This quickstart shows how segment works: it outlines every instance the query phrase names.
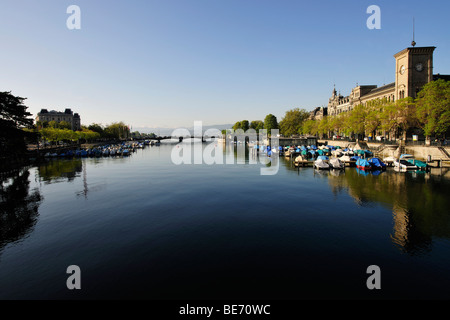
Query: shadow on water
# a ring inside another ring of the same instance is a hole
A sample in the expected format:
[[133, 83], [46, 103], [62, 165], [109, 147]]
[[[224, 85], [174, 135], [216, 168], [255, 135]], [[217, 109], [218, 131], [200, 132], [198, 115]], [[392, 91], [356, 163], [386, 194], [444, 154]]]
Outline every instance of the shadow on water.
[[447, 194], [450, 189], [450, 180], [439, 174], [420, 172], [406, 172], [400, 173], [389, 169], [385, 172], [367, 172], [353, 168], [345, 169], [345, 174], [328, 176], [328, 181], [333, 193], [347, 192], [359, 206], [366, 207], [380, 205], [392, 211], [393, 227], [391, 238], [394, 244], [404, 252], [410, 255], [421, 255], [429, 253], [432, 249], [434, 238], [450, 239], [450, 215], [448, 209], [450, 205], [450, 199]]
[[28, 168], [23, 168], [7, 175], [0, 176], [0, 251], [8, 244], [22, 239], [32, 232], [39, 216], [38, 209], [42, 199], [40, 192], [36, 189], [30, 190], [30, 181], [29, 179], [30, 173]]

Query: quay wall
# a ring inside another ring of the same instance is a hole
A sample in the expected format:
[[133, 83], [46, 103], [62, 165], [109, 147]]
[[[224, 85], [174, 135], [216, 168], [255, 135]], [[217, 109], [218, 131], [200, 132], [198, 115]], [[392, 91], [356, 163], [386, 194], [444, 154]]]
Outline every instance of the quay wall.
[[[412, 155], [418, 159], [425, 160], [430, 156], [434, 159], [446, 160], [450, 161], [450, 158], [437, 147], [435, 146], [405, 146], [405, 153]], [[396, 153], [399, 153], [398, 146], [394, 145], [386, 145], [386, 147], [380, 151], [379, 157], [383, 157], [396, 156]], [[331, 145], [338, 146], [345, 148], [349, 146], [355, 145], [355, 142], [352, 143], [347, 141], [331, 140], [318, 140], [318, 144], [327, 144]], [[376, 142], [370, 142], [364, 141], [367, 145], [369, 150], [373, 152], [379, 149], [382, 145], [382, 143]], [[442, 148], [450, 155], [450, 147], [446, 146]]]

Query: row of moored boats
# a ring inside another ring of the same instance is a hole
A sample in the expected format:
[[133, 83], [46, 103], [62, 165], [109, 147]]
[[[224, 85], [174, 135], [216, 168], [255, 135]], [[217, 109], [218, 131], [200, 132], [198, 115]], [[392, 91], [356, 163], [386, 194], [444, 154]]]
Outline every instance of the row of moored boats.
[[58, 152], [49, 152], [44, 155], [47, 158], [74, 158], [97, 157], [108, 157], [121, 156], [126, 157], [137, 150], [137, 149], [141, 149], [148, 145], [158, 145], [160, 144], [148, 140], [140, 142], [124, 142], [120, 144], [107, 144], [102, 146], [98, 146], [90, 148], [78, 148], [73, 150], [69, 150]]

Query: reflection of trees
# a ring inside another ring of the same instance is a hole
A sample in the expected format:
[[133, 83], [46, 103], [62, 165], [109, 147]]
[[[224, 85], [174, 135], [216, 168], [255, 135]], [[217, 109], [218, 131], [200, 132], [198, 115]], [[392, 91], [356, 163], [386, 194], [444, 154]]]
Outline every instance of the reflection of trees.
[[345, 174], [337, 177], [329, 175], [329, 183], [334, 193], [338, 192], [344, 187], [360, 206], [369, 206], [376, 203], [385, 206], [393, 211], [394, 229], [391, 237], [394, 243], [410, 254], [422, 253], [430, 249], [432, 237], [450, 238], [450, 215], [448, 211], [450, 204], [450, 199], [447, 194], [450, 189], [450, 180], [428, 174], [400, 173], [388, 171], [378, 175], [361, 175], [354, 169], [346, 169]]
[[0, 248], [11, 242], [16, 241], [24, 237], [31, 231], [37, 220], [38, 214], [38, 208], [42, 199], [41, 195], [37, 189], [29, 191], [29, 170], [23, 168], [23, 170], [15, 172], [7, 176], [0, 176]]
[[57, 160], [46, 162], [42, 164], [38, 167], [39, 173], [40, 178], [44, 181], [50, 182], [51, 181], [55, 182], [62, 181], [71, 181], [81, 173], [83, 164], [81, 159], [75, 159], [71, 160]]

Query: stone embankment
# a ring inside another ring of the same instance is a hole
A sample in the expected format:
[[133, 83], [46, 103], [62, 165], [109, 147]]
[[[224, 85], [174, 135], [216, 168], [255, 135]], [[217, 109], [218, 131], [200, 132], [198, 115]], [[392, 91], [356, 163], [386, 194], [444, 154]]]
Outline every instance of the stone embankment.
[[[365, 142], [359, 141], [358, 143], [360, 148], [366, 148], [371, 151], [377, 156], [381, 158], [393, 156], [397, 157], [401, 154], [405, 153], [410, 154], [420, 160], [427, 160], [429, 155], [434, 160], [450, 161], [450, 146], [441, 147], [435, 146], [402, 146], [385, 144], [377, 142]], [[339, 140], [318, 140], [318, 144], [327, 144], [337, 146], [344, 148], [349, 147], [353, 148], [358, 144], [355, 142], [351, 142]]]

